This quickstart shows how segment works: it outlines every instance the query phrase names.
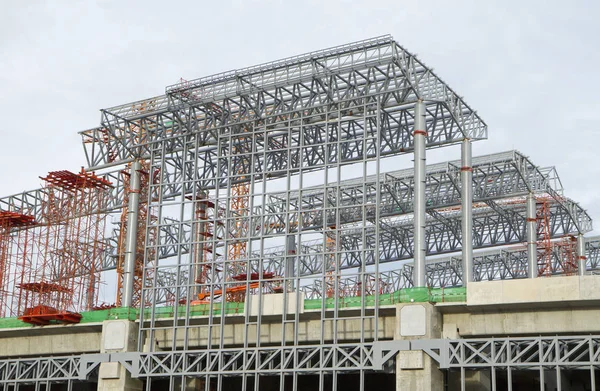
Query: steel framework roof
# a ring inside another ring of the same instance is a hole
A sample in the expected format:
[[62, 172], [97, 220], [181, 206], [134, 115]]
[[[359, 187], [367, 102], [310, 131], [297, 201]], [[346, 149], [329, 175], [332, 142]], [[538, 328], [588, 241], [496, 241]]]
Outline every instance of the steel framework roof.
[[459, 141], [466, 137], [475, 140], [487, 138], [487, 126], [476, 113], [445, 83], [418, 59], [395, 42], [391, 36], [383, 36], [262, 65], [215, 75], [167, 87], [166, 94], [102, 110], [102, 123], [100, 127], [81, 132], [89, 168], [114, 164], [150, 154], [150, 144], [169, 139], [168, 150], [175, 150], [183, 147], [180, 135], [193, 135], [200, 140], [201, 150], [214, 151], [218, 141], [223, 135], [240, 133], [241, 128], [261, 128], [272, 132], [267, 136], [255, 133], [254, 137], [265, 137], [265, 145], [277, 144], [276, 129], [300, 126], [314, 121], [316, 127], [326, 119], [345, 118], [341, 126], [349, 132], [348, 140], [352, 139], [353, 127], [363, 128], [365, 120], [359, 111], [372, 110], [379, 104], [383, 117], [385, 145], [382, 155], [411, 150], [410, 126], [413, 120], [412, 102], [426, 100], [429, 126], [427, 146], [438, 146]]

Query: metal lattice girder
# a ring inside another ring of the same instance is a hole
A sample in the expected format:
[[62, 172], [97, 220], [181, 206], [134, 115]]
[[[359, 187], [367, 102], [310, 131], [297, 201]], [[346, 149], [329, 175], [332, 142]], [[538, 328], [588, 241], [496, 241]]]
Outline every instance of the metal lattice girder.
[[[527, 278], [527, 248], [521, 247], [480, 252], [473, 257], [474, 271], [474, 281], [485, 281]], [[460, 255], [429, 261], [426, 266], [428, 286], [434, 288], [462, 286], [462, 259]], [[407, 263], [398, 269], [379, 272], [378, 277], [378, 283], [377, 288], [380, 292], [387, 293], [413, 287], [412, 279], [413, 271], [413, 263]], [[586, 272], [593, 273], [600, 268], [600, 236], [585, 238], [586, 258], [587, 263]], [[361, 278], [356, 275], [347, 277], [341, 276], [338, 282], [339, 289], [348, 292], [352, 291], [358, 293], [355, 288], [368, 281], [375, 281], [377, 276], [373, 273], [367, 273]], [[564, 256], [559, 247], [552, 247], [552, 268], [551, 273], [557, 275], [565, 273]], [[308, 299], [321, 298], [324, 291], [322, 279], [316, 279], [314, 283], [301, 287]], [[541, 271], [544, 265], [540, 265], [539, 271]]]
[[[305, 188], [300, 192], [282, 193], [268, 194], [264, 207], [255, 207], [252, 214], [255, 216], [250, 224], [254, 231], [267, 235], [301, 230], [316, 229], [333, 224], [345, 224], [363, 220], [363, 214], [368, 219], [373, 219], [377, 208], [381, 217], [412, 213], [414, 209], [414, 169], [407, 169], [383, 174], [378, 178], [369, 175], [365, 181], [361, 179], [341, 181], [327, 187], [327, 191], [321, 186]], [[554, 169], [539, 169], [527, 157], [516, 151], [509, 151], [475, 158], [472, 163], [473, 175], [474, 202], [486, 202], [503, 198], [525, 195], [530, 192], [540, 192], [553, 191], [553, 197], [560, 201], [562, 189], [558, 177], [547, 175]], [[461, 200], [461, 185], [460, 180], [461, 162], [458, 160], [427, 166], [426, 183], [427, 207], [431, 213], [436, 213], [434, 209], [459, 205]], [[574, 207], [572, 211], [574, 222], [586, 232], [591, 230], [584, 225], [590, 222], [589, 218], [582, 214], [581, 208]], [[355, 206], [366, 204], [365, 208]]]
[[[413, 103], [421, 99], [427, 103], [428, 119], [427, 146], [438, 146], [459, 141], [466, 137], [475, 140], [487, 138], [487, 126], [471, 108], [427, 67], [388, 36], [373, 39], [311, 53], [266, 64], [216, 75], [168, 87], [165, 95], [102, 110], [102, 126], [81, 133], [89, 166], [94, 167], [149, 155], [152, 142], [168, 140], [166, 146], [170, 151], [182, 148], [185, 136], [195, 135], [202, 146], [220, 146], [224, 139], [245, 130], [253, 133], [258, 128], [272, 132], [267, 135], [259, 132], [251, 135], [257, 148], [248, 150], [267, 154], [266, 163], [270, 160], [282, 162], [286, 151], [275, 151], [283, 145], [292, 145], [300, 140], [298, 134], [303, 133], [304, 145], [316, 144], [329, 131], [323, 122], [333, 120], [345, 135], [341, 137], [350, 150], [355, 144], [354, 132], [369, 131], [364, 115], [366, 111], [374, 112], [378, 106], [384, 129], [380, 141], [381, 155], [406, 151], [412, 148], [411, 126], [413, 115]], [[215, 148], [197, 151], [213, 156], [206, 161], [216, 164]], [[340, 157], [341, 161], [373, 152], [371, 149]], [[232, 172], [243, 172], [236, 166], [244, 164], [243, 159], [234, 158]], [[318, 151], [314, 149], [304, 160], [308, 162]], [[252, 172], [261, 172], [259, 164]]]
[[[342, 252], [339, 256], [340, 268], [345, 269], [374, 263], [374, 237], [378, 229], [380, 236], [380, 263], [412, 259], [412, 214], [407, 216], [382, 219], [379, 225], [362, 228], [353, 228], [340, 232], [339, 246]], [[514, 198], [507, 202], [496, 202], [493, 208], [488, 206], [478, 208], [474, 210], [474, 249], [496, 246], [523, 243], [525, 239], [525, 204], [522, 200]], [[460, 210], [430, 213], [427, 228], [427, 243], [428, 255], [437, 255], [460, 250]], [[160, 235], [158, 249], [158, 258], [162, 259], [189, 252], [189, 246], [191, 242], [191, 224], [165, 218], [159, 228]], [[322, 241], [318, 240], [313, 242], [300, 244], [297, 250], [298, 274], [302, 276], [324, 272], [323, 259], [326, 250]], [[578, 233], [578, 229], [569, 212], [563, 205], [578, 205], [565, 198], [560, 201], [553, 201], [550, 206], [550, 225], [552, 238], [558, 238], [568, 234]], [[249, 259], [263, 259], [264, 270], [273, 272], [278, 275], [283, 275], [287, 250], [282, 246], [270, 249], [262, 254], [258, 252], [251, 255]], [[587, 217], [588, 221], [583, 225], [591, 228], [591, 220], [585, 211], [577, 206], [577, 213], [582, 218]], [[114, 267], [114, 256], [105, 257], [104, 271]], [[363, 233], [366, 239], [363, 244]]]
[[441, 369], [461, 368], [476, 369], [492, 368], [522, 370], [538, 370], [542, 367], [552, 369], [559, 367], [566, 369], [582, 369], [589, 370], [600, 365], [600, 336], [594, 335], [586, 336], [557, 336], [490, 338], [450, 340], [431, 340], [411, 341], [411, 349], [422, 349], [438, 362]]
[[230, 376], [253, 375], [274, 375], [299, 373], [307, 375], [319, 373], [371, 371], [381, 371], [385, 363], [394, 357], [398, 350], [407, 350], [409, 341], [395, 341], [388, 347], [382, 344], [372, 343], [334, 344], [293, 346], [209, 349], [194, 351], [182, 351], [139, 353], [139, 373], [132, 373], [134, 377], [146, 378], [188, 375], [199, 377], [222, 375]]
[[[27, 191], [17, 194], [0, 198], [0, 210], [15, 212], [33, 216], [39, 218], [45, 215], [44, 210], [47, 206], [49, 196], [47, 187], [34, 190]], [[122, 207], [124, 196], [124, 179], [122, 170], [117, 170], [98, 175], [99, 177], [110, 182], [112, 186], [107, 196], [101, 200], [107, 204], [100, 206], [90, 206], [90, 208], [83, 208], [84, 211], [93, 210], [101, 210], [107, 212], [116, 211]]]
[[84, 380], [98, 378], [97, 374], [100, 363], [109, 360], [109, 354], [83, 354], [74, 356], [39, 357], [33, 358], [23, 358], [4, 360], [0, 360], [0, 385], [28, 384], [51, 383], [61, 383], [74, 380]]
[[[339, 245], [342, 252], [337, 256], [340, 269], [373, 264], [375, 237], [377, 230], [379, 234], [380, 254], [379, 263], [412, 259], [412, 217], [383, 218], [378, 225], [341, 231], [339, 235]], [[496, 204], [494, 208], [488, 206], [474, 209], [473, 214], [473, 227], [474, 249], [503, 245], [523, 243], [525, 239], [525, 203], [518, 199], [513, 199], [509, 202]], [[429, 217], [426, 230], [427, 252], [429, 256], [459, 251], [461, 247], [460, 239], [460, 210], [441, 213]], [[322, 241], [306, 246], [301, 246], [298, 256], [299, 275], [319, 274], [326, 270], [323, 265], [323, 258], [326, 251]], [[558, 200], [550, 203], [550, 231], [552, 239], [579, 232], [569, 213]], [[264, 255], [264, 268], [280, 274], [284, 267], [285, 249], [281, 247], [279, 251]], [[588, 216], [582, 209], [582, 215]]]
[[[474, 209], [474, 248], [478, 249], [500, 245], [519, 244], [525, 242], [525, 203], [513, 197], [508, 203], [497, 202], [494, 208], [486, 207]], [[510, 251], [502, 250], [483, 253], [474, 257], [474, 281], [496, 279], [520, 278], [527, 276], [526, 249]], [[412, 259], [412, 221], [408, 218], [394, 221], [385, 221], [378, 227], [380, 238], [380, 263]], [[355, 229], [340, 233], [339, 270], [374, 264], [374, 238], [376, 227], [372, 226], [364, 229]], [[460, 226], [460, 213], [452, 210], [445, 216], [432, 215], [427, 227], [428, 256], [460, 251], [460, 230], [448, 228]], [[191, 226], [170, 220], [160, 225], [161, 238], [159, 242], [159, 258], [166, 258], [189, 251]], [[299, 244], [296, 250], [296, 272], [298, 276], [318, 275], [330, 270], [324, 260], [328, 255], [323, 241], [317, 240], [313, 242]], [[460, 286], [462, 282], [462, 261], [460, 255], [430, 263], [426, 266], [428, 283], [432, 287]], [[251, 270], [258, 273], [257, 266], [262, 265], [264, 270], [283, 277], [287, 254], [285, 245], [252, 254], [249, 258]], [[564, 201], [551, 203], [549, 220], [552, 238], [559, 238], [578, 231], [569, 214], [562, 206]], [[398, 289], [412, 286], [412, 265], [404, 265], [402, 271], [390, 272], [388, 287]], [[591, 238], [586, 241], [588, 268], [596, 270], [600, 257], [600, 238]], [[552, 264], [554, 275], [564, 269], [560, 252], [554, 251]], [[114, 268], [114, 258], [108, 258], [103, 270]], [[180, 282], [186, 279], [180, 276]], [[163, 281], [170, 280], [164, 276]], [[156, 285], [162, 287], [173, 285]]]
[[[183, 222], [170, 218], [164, 217], [158, 225], [159, 241], [160, 245], [156, 247], [157, 253], [157, 259], [164, 259], [176, 255], [180, 250], [183, 255], [189, 253], [191, 238], [191, 222]], [[106, 244], [102, 262], [102, 270], [105, 271], [116, 269], [118, 254], [118, 241], [120, 233], [119, 226], [112, 230], [112, 235], [106, 240]], [[150, 227], [154, 228], [154, 224]]]
[[[367, 219], [375, 215], [375, 205], [379, 205], [379, 212], [381, 217], [411, 214], [413, 206], [412, 198], [414, 185], [413, 169], [385, 173], [379, 177], [380, 188], [378, 193], [375, 176], [368, 177], [364, 184], [358, 180], [341, 181], [338, 186], [331, 186], [326, 197], [323, 188], [307, 188], [300, 193], [291, 193], [289, 198], [283, 194], [269, 194], [264, 207], [255, 207], [250, 220], [251, 233], [265, 235], [323, 228], [325, 212], [327, 221], [345, 223], [361, 221], [364, 213]], [[510, 151], [473, 159], [474, 202], [487, 202], [488, 207], [510, 222], [521, 217], [494, 200], [502, 198], [520, 196], [532, 192], [550, 192], [562, 211], [571, 216], [570, 222], [583, 232], [591, 231], [591, 220], [585, 211], [576, 204], [561, 196], [562, 188], [554, 169], [539, 169], [525, 156], [515, 151]], [[427, 171], [427, 197], [430, 218], [442, 223], [443, 227], [459, 236], [459, 223], [436, 209], [460, 205], [460, 161], [429, 165]], [[159, 259], [176, 254], [180, 245], [182, 253], [188, 252], [191, 229], [191, 222], [180, 223], [166, 218], [160, 226], [161, 237], [159, 251]], [[373, 205], [372, 209], [353, 206], [361, 203]], [[324, 212], [323, 207], [327, 204], [336, 207]], [[521, 222], [515, 222], [513, 229], [521, 226]], [[308, 254], [306, 246], [299, 252]], [[298, 227], [300, 216], [302, 216], [302, 226]], [[164, 197], [173, 196], [168, 191]], [[515, 243], [510, 239], [504, 243]]]

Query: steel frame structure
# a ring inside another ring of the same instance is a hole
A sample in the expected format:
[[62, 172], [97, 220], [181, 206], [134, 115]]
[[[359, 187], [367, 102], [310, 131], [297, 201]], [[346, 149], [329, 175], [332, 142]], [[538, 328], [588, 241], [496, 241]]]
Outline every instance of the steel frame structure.
[[[460, 249], [460, 226], [452, 230], [461, 213], [432, 211], [435, 217], [427, 220], [429, 227], [414, 240], [409, 235], [420, 223], [413, 220], [420, 208], [406, 205], [404, 210], [382, 212], [384, 172], [382, 165], [398, 155], [423, 149], [487, 138], [487, 127], [472, 109], [424, 65], [387, 36], [269, 64], [168, 87], [164, 96], [103, 110], [101, 127], [81, 133], [90, 170], [144, 159], [150, 163], [149, 171], [158, 173], [150, 185], [149, 194], [159, 194], [158, 199], [148, 199], [149, 213], [158, 219], [147, 222], [147, 232], [160, 232], [156, 245], [146, 245], [146, 276], [154, 276], [162, 269], [175, 271], [171, 281], [184, 282], [167, 293], [156, 278], [143, 283], [141, 304], [150, 303], [140, 311], [140, 350], [146, 339], [153, 341], [158, 330], [173, 329], [173, 338], [169, 344], [172, 350], [189, 349], [191, 335], [207, 333], [210, 337], [205, 352], [218, 352], [220, 363], [226, 358], [224, 327], [231, 321], [226, 315], [227, 295], [218, 293], [241, 289], [259, 303], [257, 316], [244, 310], [244, 342], [240, 349], [268, 350], [282, 358], [290, 347], [284, 336], [276, 348], [253, 345], [251, 335], [261, 332], [263, 301], [274, 297], [262, 291], [272, 280], [267, 248], [285, 245], [284, 262], [295, 270], [285, 271], [275, 277], [281, 282], [283, 307], [274, 311], [297, 342], [303, 298], [298, 289], [303, 283], [299, 249], [311, 244], [321, 262], [313, 272], [332, 282], [341, 277], [344, 269], [360, 265], [358, 273], [379, 272], [380, 262], [413, 257], [412, 247], [428, 241], [429, 253], [442, 253]], [[321, 330], [334, 326], [334, 341], [320, 341], [340, 350], [337, 334], [340, 292], [338, 285], [330, 292], [334, 303], [333, 319], [328, 319], [322, 306]], [[359, 343], [366, 343], [366, 328], [379, 323], [379, 303], [370, 309], [364, 300], [360, 308], [361, 324]], [[198, 324], [191, 321], [195, 291], [208, 292], [208, 324]], [[158, 319], [157, 304], [168, 296], [183, 304], [171, 320]], [[194, 199], [201, 193], [214, 205], [210, 219], [199, 219]], [[507, 225], [490, 207], [476, 222], [486, 227]], [[346, 179], [357, 178], [362, 195], [354, 200], [341, 192]], [[246, 251], [237, 259], [231, 259], [226, 251], [242, 242]], [[197, 263], [196, 252], [213, 249], [213, 257]], [[325, 195], [320, 206], [305, 203], [317, 192]], [[569, 216], [561, 202], [555, 199], [553, 214]], [[423, 199], [425, 188], [417, 179], [411, 191]], [[215, 229], [210, 237], [193, 234], [208, 224]], [[198, 269], [208, 270], [207, 277], [198, 283], [193, 277]], [[245, 204], [251, 213], [240, 215], [232, 203]], [[216, 390], [222, 390], [224, 373], [215, 373]], [[246, 388], [251, 371], [242, 371], [242, 387]], [[577, 230], [569, 222], [555, 232]], [[433, 245], [435, 240], [444, 237], [444, 247]], [[426, 174], [424, 165], [416, 167], [420, 176]], [[241, 183], [247, 190], [242, 193], [234, 191]], [[207, 380], [212, 374], [207, 372], [197, 374]], [[245, 280], [232, 279], [232, 274], [245, 276]], [[402, 182], [388, 183], [402, 190]], [[175, 224], [160, 225], [168, 218]], [[313, 193], [302, 193], [311, 185]], [[361, 211], [353, 217], [349, 209]], [[151, 355], [158, 353], [150, 343]]]
[[493, 338], [401, 340], [354, 344], [342, 344], [314, 346], [293, 346], [281, 348], [266, 347], [261, 348], [135, 353], [90, 354], [73, 356], [4, 360], [0, 360], [0, 385], [5, 389], [17, 389], [22, 385], [34, 385], [68, 383], [70, 390], [73, 382], [96, 379], [100, 362], [119, 362], [136, 378], [171, 378], [171, 387], [175, 380], [208, 374], [206, 383], [218, 384], [217, 377], [251, 375], [258, 384], [261, 376], [292, 376], [297, 383], [297, 376], [308, 374], [335, 376], [346, 373], [360, 373], [363, 377], [366, 373], [385, 370], [399, 351], [422, 350], [437, 362], [441, 370], [460, 372], [461, 380], [464, 385], [466, 370], [489, 370], [492, 390], [497, 390], [497, 376], [501, 373], [506, 373], [508, 390], [512, 390], [513, 385], [512, 378], [518, 371], [538, 372], [540, 381], [540, 390], [544, 390], [544, 380], [552, 376], [557, 380], [557, 389], [561, 391], [561, 375], [563, 371], [578, 371], [588, 374], [591, 390], [596, 391], [596, 373], [600, 366], [600, 335], [560, 336], [512, 337]]
[[[184, 135], [197, 137], [201, 146], [197, 151], [204, 163], [198, 178], [213, 178], [201, 186], [210, 189], [218, 178], [224, 179], [232, 173], [248, 174], [250, 167], [236, 167], [245, 164], [243, 157], [232, 158], [232, 165], [216, 165], [217, 157], [226, 155], [217, 148], [224, 134], [248, 126], [252, 130], [255, 120], [274, 131], [263, 140], [267, 154], [263, 159], [258, 156], [250, 163], [257, 166], [252, 172], [276, 172], [288, 167], [297, 169], [298, 158], [290, 158], [281, 146], [298, 140], [288, 139], [281, 128], [298, 127], [312, 122], [311, 130], [304, 134], [307, 140], [315, 138], [317, 146], [323, 134], [324, 116], [329, 120], [346, 117], [339, 125], [344, 131], [340, 136], [344, 141], [338, 157], [342, 162], [376, 154], [375, 149], [358, 145], [356, 136], [364, 131], [364, 111], [374, 110], [378, 100], [383, 129], [379, 157], [412, 149], [412, 122], [414, 105], [408, 103], [420, 100], [426, 101], [429, 120], [427, 147], [439, 146], [465, 139], [478, 140], [487, 138], [487, 126], [472, 109], [427, 67], [388, 36], [372, 39], [319, 51], [266, 64], [215, 75], [167, 87], [165, 95], [102, 110], [102, 126], [81, 132], [89, 168], [96, 168], [149, 157], [153, 143], [169, 140], [169, 149], [173, 151], [184, 147]], [[312, 147], [302, 151], [304, 164], [324, 164], [322, 148]], [[250, 134], [237, 145], [249, 143]]]
[[[528, 253], [524, 246], [514, 246], [510, 248], [504, 248], [485, 251], [475, 254], [473, 259], [474, 269], [473, 281], [488, 281], [527, 278]], [[428, 261], [427, 265], [427, 274], [428, 286], [434, 288], [449, 288], [463, 286], [463, 264], [460, 254]], [[404, 263], [400, 268], [381, 272], [377, 275], [367, 273], [365, 280], [371, 281], [379, 280], [380, 293], [390, 293], [413, 287], [413, 263]], [[600, 236], [594, 236], [585, 239], [586, 274], [596, 274], [600, 267]], [[323, 297], [325, 289], [320, 279], [316, 279], [311, 283], [301, 287], [307, 299], [317, 299]], [[552, 275], [560, 275], [565, 273], [563, 255], [558, 247], [552, 247]], [[357, 287], [361, 282], [354, 276], [344, 277], [340, 280], [340, 286], [347, 287]], [[537, 271], [543, 270], [541, 264]]]
[[[344, 373], [360, 373], [360, 391], [365, 389], [364, 377], [367, 372], [390, 370], [390, 360], [401, 350], [424, 349], [446, 369], [465, 368], [491, 362], [482, 358], [490, 345], [495, 367], [511, 367], [517, 356], [497, 353], [503, 346], [472, 340], [382, 341], [378, 335], [380, 316], [379, 295], [385, 291], [413, 286], [456, 286], [462, 284], [463, 259], [470, 266], [472, 249], [530, 242], [534, 236], [535, 197], [541, 197], [547, 210], [547, 240], [591, 231], [591, 219], [579, 205], [563, 196], [561, 183], [554, 169], [540, 169], [521, 153], [512, 151], [471, 159], [471, 142], [487, 138], [487, 126], [471, 108], [426, 65], [386, 36], [169, 86], [163, 95], [102, 110], [100, 126], [81, 133], [89, 171], [122, 168], [102, 175], [114, 185], [104, 212], [116, 214], [125, 207], [132, 210], [120, 224], [128, 227], [124, 256], [119, 226], [108, 243], [103, 260], [103, 270], [115, 269], [120, 256], [125, 270], [131, 270], [140, 246], [144, 252], [141, 288], [138, 352], [19, 360], [15, 365], [0, 360], [0, 384], [33, 383], [82, 380], [94, 374], [99, 362], [120, 362], [134, 377], [145, 378], [150, 391], [153, 378], [170, 378], [172, 389], [177, 378], [194, 377], [205, 379], [205, 391], [222, 390], [226, 376], [240, 376], [242, 389], [260, 390], [260, 376], [279, 375], [281, 390], [286, 388], [285, 376], [294, 378], [290, 389], [297, 391], [299, 375], [319, 375], [319, 391], [325, 388], [324, 376], [337, 376]], [[474, 267], [466, 273], [466, 280], [522, 278], [532, 258], [523, 250], [476, 253]], [[0, 209], [35, 216], [42, 215], [44, 188], [0, 199]], [[320, 338], [317, 344], [301, 345], [301, 315], [305, 297], [323, 299], [318, 315]], [[425, 150], [461, 143], [462, 160], [426, 166]], [[147, 189], [130, 191], [123, 165], [148, 167]], [[505, 346], [567, 346], [578, 337], [555, 337], [548, 343], [535, 339], [506, 339]], [[227, 291], [241, 286], [248, 307], [236, 317], [227, 314]], [[347, 342], [337, 333], [340, 320], [360, 318], [357, 340]], [[284, 331], [279, 342], [263, 345], [260, 336], [275, 319]], [[361, 304], [351, 312], [343, 311], [342, 292], [352, 284]], [[542, 355], [540, 359], [580, 368], [581, 354], [559, 356]], [[243, 344], [230, 347], [224, 329], [241, 321]], [[598, 268], [599, 238], [587, 241], [587, 261], [591, 270]], [[396, 171], [398, 156], [411, 152], [415, 157], [414, 169]], [[593, 351], [584, 365], [597, 366], [596, 337], [582, 337]], [[166, 352], [151, 343], [165, 329], [171, 332]], [[207, 306], [206, 323], [194, 320], [195, 305]], [[158, 309], [165, 304], [178, 308], [171, 318], [160, 317]], [[205, 349], [195, 350], [192, 341], [198, 334], [207, 336]], [[425, 263], [425, 258], [462, 251], [463, 255]], [[144, 204], [146, 220], [138, 224], [135, 208], [138, 203]], [[198, 213], [197, 200], [201, 197], [211, 208], [210, 213]], [[416, 268], [404, 263], [398, 272], [390, 265], [411, 259], [416, 260]], [[277, 296], [265, 290], [276, 280], [280, 284]], [[560, 273], [561, 259], [556, 253], [552, 272]], [[226, 249], [244, 247], [233, 260]], [[244, 205], [249, 213], [239, 213], [234, 204]], [[468, 349], [474, 350], [472, 356], [458, 355]], [[134, 227], [142, 227], [142, 243]], [[123, 290], [132, 289], [126, 277]], [[209, 293], [200, 299], [196, 292]], [[200, 256], [210, 249], [212, 256]], [[232, 280], [233, 273], [244, 278]], [[333, 337], [325, 339], [326, 329]]]

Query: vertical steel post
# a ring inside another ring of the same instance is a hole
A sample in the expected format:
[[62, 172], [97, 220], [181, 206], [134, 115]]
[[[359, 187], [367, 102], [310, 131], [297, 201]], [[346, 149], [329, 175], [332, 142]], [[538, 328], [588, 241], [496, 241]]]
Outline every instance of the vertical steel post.
[[130, 172], [130, 191], [128, 197], [127, 225], [125, 254], [124, 261], [124, 275], [123, 300], [122, 302], [124, 307], [131, 307], [132, 303], [134, 287], [133, 288], [137, 247], [137, 237], [139, 209], [140, 181], [140, 175], [141, 165], [139, 161], [135, 161], [131, 163]]
[[415, 104], [415, 119], [413, 135], [414, 139], [414, 245], [414, 264], [413, 287], [426, 287], [426, 271], [425, 267], [426, 247], [425, 233], [426, 223], [425, 214], [426, 210], [425, 184], [426, 176], [426, 139], [427, 135], [426, 126], [426, 110], [425, 103], [420, 100]]
[[473, 242], [472, 231], [473, 217], [472, 210], [473, 204], [472, 177], [473, 173], [472, 164], [472, 145], [470, 139], [466, 138], [462, 141], [461, 150], [461, 181], [462, 185], [461, 200], [461, 209], [462, 219], [461, 223], [462, 233], [462, 250], [463, 286], [467, 286], [468, 283], [473, 281]]
[[578, 270], [578, 274], [581, 276], [585, 275], [587, 266], [587, 261], [585, 245], [585, 239], [582, 233], [580, 233], [577, 238], [577, 250]]
[[289, 292], [294, 291], [295, 287], [294, 281], [295, 273], [295, 265], [296, 243], [296, 237], [293, 235], [288, 235], [286, 242], [286, 259], [285, 263], [284, 276], [286, 283], [286, 290]]
[[[193, 296], [197, 296], [206, 287], [198, 285], [203, 272], [204, 274], [203, 263], [207, 261], [204, 258], [204, 248], [209, 246], [205, 243], [201, 242], [207, 240], [205, 234], [207, 230], [207, 210], [208, 194], [202, 190], [197, 193], [194, 202], [195, 211], [194, 216], [195, 225], [194, 250], [194, 259], [192, 267], [194, 280], [190, 282], [194, 285]], [[202, 281], [202, 284], [206, 284], [206, 281]]]
[[528, 278], [536, 278], [538, 273], [537, 266], [537, 229], [536, 206], [536, 200], [533, 193], [529, 193], [526, 200], [526, 224], [527, 246], [528, 272]]

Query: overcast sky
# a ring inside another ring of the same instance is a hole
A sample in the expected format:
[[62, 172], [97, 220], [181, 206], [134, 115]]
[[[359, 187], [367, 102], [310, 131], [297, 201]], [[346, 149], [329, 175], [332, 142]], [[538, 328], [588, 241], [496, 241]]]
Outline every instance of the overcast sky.
[[[489, 140], [474, 144], [474, 155], [518, 149], [540, 166], [556, 165], [566, 190], [565, 194], [579, 202], [595, 218], [600, 218], [600, 163], [596, 155], [600, 144], [600, 96], [599, 5], [594, 1], [346, 1], [141, 1], [25, 1], [3, 2], [0, 11], [0, 196], [40, 187], [39, 175], [58, 169], [78, 170], [85, 162], [78, 131], [99, 126], [101, 109], [164, 93], [164, 88], [182, 78], [190, 79], [390, 33], [404, 48], [416, 54], [475, 109], [489, 125]], [[459, 157], [457, 148], [442, 150], [449, 160]]]

